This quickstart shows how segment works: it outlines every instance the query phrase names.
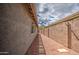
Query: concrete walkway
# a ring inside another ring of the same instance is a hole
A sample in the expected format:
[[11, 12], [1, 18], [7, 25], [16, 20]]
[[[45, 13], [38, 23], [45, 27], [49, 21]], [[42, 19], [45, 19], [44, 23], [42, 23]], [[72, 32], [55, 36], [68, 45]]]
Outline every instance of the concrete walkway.
[[46, 54], [49, 55], [78, 55], [79, 53], [76, 52], [72, 50], [65, 47], [59, 43], [55, 41], [54, 40], [47, 37], [42, 34], [40, 34], [42, 39], [45, 50]]

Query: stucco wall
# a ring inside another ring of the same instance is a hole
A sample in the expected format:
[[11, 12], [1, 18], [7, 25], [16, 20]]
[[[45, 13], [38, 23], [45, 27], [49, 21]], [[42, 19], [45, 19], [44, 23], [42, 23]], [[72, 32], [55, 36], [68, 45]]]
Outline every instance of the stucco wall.
[[37, 31], [33, 33], [31, 33], [32, 20], [31, 22], [32, 18], [28, 15], [27, 10], [28, 9], [25, 10], [22, 4], [0, 4], [0, 52], [8, 52], [8, 54], [25, 54], [27, 50], [31, 44], [35, 37], [37, 33]]

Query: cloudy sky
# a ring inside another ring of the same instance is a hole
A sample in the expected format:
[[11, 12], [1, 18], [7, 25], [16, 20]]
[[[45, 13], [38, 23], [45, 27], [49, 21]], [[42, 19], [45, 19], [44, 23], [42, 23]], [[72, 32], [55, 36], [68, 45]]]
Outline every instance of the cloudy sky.
[[36, 4], [37, 10], [38, 23], [39, 25], [48, 26], [48, 24], [52, 24], [53, 22], [57, 22], [56, 21], [61, 19], [69, 15], [71, 15], [71, 14], [76, 12], [79, 11], [79, 3], [39, 3], [41, 4]]

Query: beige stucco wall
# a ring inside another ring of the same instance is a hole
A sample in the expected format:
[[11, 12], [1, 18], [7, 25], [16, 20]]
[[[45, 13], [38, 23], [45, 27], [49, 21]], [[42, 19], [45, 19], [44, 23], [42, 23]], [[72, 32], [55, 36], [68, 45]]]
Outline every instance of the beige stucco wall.
[[37, 32], [37, 28], [36, 31], [33, 33], [31, 33], [32, 19], [28, 14], [27, 11], [28, 13], [27, 9], [25, 10], [22, 4], [0, 4], [0, 52], [8, 52], [8, 54], [25, 54], [27, 50], [36, 36]]

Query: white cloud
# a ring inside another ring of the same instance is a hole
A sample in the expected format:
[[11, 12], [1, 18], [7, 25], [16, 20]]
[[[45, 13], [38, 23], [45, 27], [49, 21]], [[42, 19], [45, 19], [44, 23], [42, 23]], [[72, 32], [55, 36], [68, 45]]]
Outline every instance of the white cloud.
[[[75, 12], [79, 11], [79, 4], [77, 3], [55, 3], [47, 4], [49, 3], [45, 4], [47, 3], [43, 4], [38, 4], [37, 9], [37, 15], [38, 13], [41, 17], [41, 18], [45, 19], [46, 16], [48, 18], [53, 20], [50, 22], [53, 22], [57, 20], [58, 19], [64, 18], [65, 17]], [[53, 16], [55, 18], [49, 18], [49, 16]]]

